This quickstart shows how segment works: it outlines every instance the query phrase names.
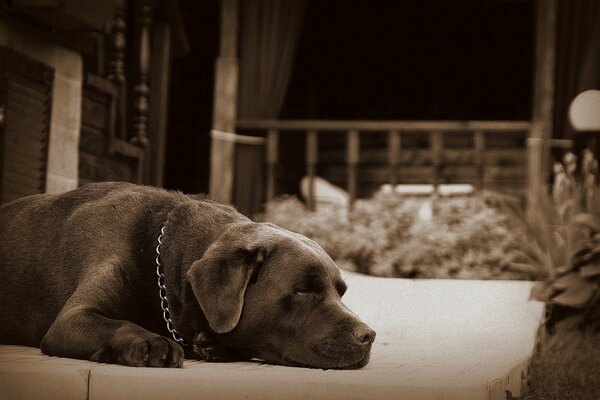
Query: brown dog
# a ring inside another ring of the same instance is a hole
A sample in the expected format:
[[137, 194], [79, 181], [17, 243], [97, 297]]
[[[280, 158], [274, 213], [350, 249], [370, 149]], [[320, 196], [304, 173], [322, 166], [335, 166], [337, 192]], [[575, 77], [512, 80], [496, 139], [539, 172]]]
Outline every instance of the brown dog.
[[[0, 339], [0, 343], [39, 346], [45, 354], [137, 366], [181, 367], [184, 354], [179, 344], [172, 340], [165, 321], [169, 316], [186, 349], [186, 356], [215, 361], [257, 359], [276, 364], [325, 368], [359, 368], [367, 364], [375, 333], [343, 305], [341, 298], [346, 288], [338, 268], [327, 254], [312, 240], [270, 224], [255, 223], [229, 207], [208, 200], [159, 189], [123, 183], [102, 183], [89, 185], [63, 194], [43, 194], [17, 200], [0, 208]], [[161, 265], [158, 273], [163, 273], [168, 310], [163, 317], [157, 281], [157, 260]], [[156, 248], [163, 227], [162, 243]]]

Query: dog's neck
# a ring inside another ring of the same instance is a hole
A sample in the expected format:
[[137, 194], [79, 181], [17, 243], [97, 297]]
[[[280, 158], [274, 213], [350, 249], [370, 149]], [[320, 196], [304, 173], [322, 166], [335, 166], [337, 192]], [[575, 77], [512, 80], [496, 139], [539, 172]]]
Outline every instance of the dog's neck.
[[160, 252], [164, 234], [166, 222], [161, 229], [160, 233], [157, 238], [157, 243], [155, 251], [156, 255], [155, 261], [156, 265], [156, 270], [158, 291], [163, 318], [167, 329], [175, 341], [186, 347], [187, 344], [175, 327], [171, 319], [171, 312], [168, 305], [167, 293], [167, 289], [165, 285], [165, 278], [161, 262], [161, 254]]
[[[172, 320], [178, 331], [187, 343], [191, 343], [196, 333], [209, 329], [209, 325], [197, 301], [186, 275], [188, 270], [194, 261], [201, 259], [208, 247], [221, 236], [231, 223], [239, 221], [240, 215], [236, 213], [221, 212], [215, 213], [213, 208], [226, 206], [216, 205], [209, 201], [190, 200], [177, 205], [170, 211], [164, 220], [165, 233], [162, 239], [161, 252], [161, 262], [168, 294], [169, 308]], [[156, 231], [160, 230], [161, 226], [155, 227]], [[212, 209], [208, 213], [207, 208]]]

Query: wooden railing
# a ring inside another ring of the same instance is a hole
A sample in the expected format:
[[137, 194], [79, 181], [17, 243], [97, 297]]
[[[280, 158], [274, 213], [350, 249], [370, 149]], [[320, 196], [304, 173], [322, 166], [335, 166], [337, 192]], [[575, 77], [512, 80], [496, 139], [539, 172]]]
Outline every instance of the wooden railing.
[[357, 173], [360, 156], [360, 134], [387, 134], [387, 163], [389, 171], [389, 182], [395, 185], [398, 181], [398, 171], [401, 148], [401, 140], [403, 133], [421, 132], [428, 135], [432, 157], [432, 181], [435, 186], [439, 184], [443, 166], [444, 138], [450, 135], [469, 133], [473, 135], [474, 162], [476, 170], [476, 187], [481, 188], [484, 183], [484, 161], [486, 146], [486, 134], [499, 131], [503, 134], [521, 134], [527, 137], [531, 125], [529, 121], [340, 121], [318, 120], [238, 120], [237, 128], [267, 131], [266, 158], [267, 171], [266, 200], [274, 198], [276, 169], [279, 161], [279, 139], [281, 134], [306, 132], [306, 147], [305, 162], [309, 182], [308, 203], [311, 208], [315, 205], [314, 180], [319, 159], [318, 148], [319, 135], [344, 132], [346, 136], [346, 152], [345, 159], [347, 175], [347, 189], [351, 205], [357, 195]]

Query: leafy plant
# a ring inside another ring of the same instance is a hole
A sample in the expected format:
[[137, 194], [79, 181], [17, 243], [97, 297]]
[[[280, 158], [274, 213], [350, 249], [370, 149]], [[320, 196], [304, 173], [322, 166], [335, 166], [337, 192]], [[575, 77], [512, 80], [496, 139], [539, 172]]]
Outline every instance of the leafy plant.
[[528, 228], [535, 233], [530, 238], [536, 254], [535, 261], [549, 271], [549, 279], [538, 287], [534, 296], [549, 303], [550, 314], [547, 323], [549, 330], [574, 328], [586, 323], [593, 323], [598, 320], [600, 300], [600, 208], [597, 203], [599, 198], [596, 177], [598, 165], [590, 150], [585, 150], [582, 155], [582, 160], [579, 174], [577, 174], [577, 158], [571, 153], [566, 154], [562, 162], [555, 165], [552, 196], [542, 196], [540, 207], [532, 208], [528, 217]]
[[[350, 212], [337, 208], [320, 208], [314, 212], [307, 210], [300, 201], [292, 197], [279, 198], [269, 203], [265, 213], [258, 218], [269, 221], [312, 238], [323, 247], [338, 264], [344, 268], [373, 275], [395, 277], [433, 278], [496, 279], [535, 279], [540, 277], [539, 271], [528, 263], [527, 247], [524, 234], [517, 229], [517, 224], [498, 207], [500, 202], [494, 193], [479, 193], [471, 196], [449, 197], [406, 197], [388, 193], [377, 193], [373, 198], [357, 201]], [[420, 210], [430, 208], [431, 218], [419, 218]]]

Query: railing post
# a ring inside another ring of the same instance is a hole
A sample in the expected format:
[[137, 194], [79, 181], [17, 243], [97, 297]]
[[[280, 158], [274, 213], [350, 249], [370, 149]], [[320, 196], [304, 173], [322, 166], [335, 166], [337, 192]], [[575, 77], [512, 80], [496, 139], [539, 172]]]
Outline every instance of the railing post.
[[278, 130], [274, 129], [268, 129], [267, 140], [266, 153], [267, 173], [266, 200], [269, 201], [273, 199], [275, 195], [276, 169], [278, 161], [279, 141], [279, 134]]
[[352, 129], [347, 132], [347, 150], [346, 157], [348, 176], [347, 190], [349, 195], [349, 208], [351, 209], [356, 198], [357, 194], [357, 168], [360, 156], [360, 141], [359, 130]]
[[313, 130], [309, 130], [307, 133], [306, 142], [306, 162], [308, 181], [308, 206], [310, 210], [315, 210], [315, 188], [314, 182], [316, 174], [316, 167], [318, 160], [318, 140], [317, 131]]
[[388, 154], [389, 176], [390, 185], [395, 186], [398, 182], [398, 175], [399, 153], [401, 144], [401, 140], [400, 135], [398, 130], [390, 130], [388, 133]]
[[134, 131], [135, 135], [129, 140], [133, 143], [144, 148], [148, 147], [149, 143], [147, 131], [148, 130], [149, 110], [149, 101], [150, 89], [148, 85], [148, 81], [150, 69], [150, 43], [151, 9], [151, 5], [144, 5], [141, 9], [141, 14], [139, 18], [140, 24], [139, 72], [139, 83], [135, 86], [134, 91], [136, 97], [134, 105], [135, 110], [134, 125]]
[[478, 190], [482, 190], [484, 187], [484, 163], [485, 141], [485, 135], [483, 131], [479, 130], [474, 132], [474, 145], [475, 157], [476, 179], [476, 186]]
[[433, 180], [434, 189], [437, 193], [438, 186], [441, 182], [441, 171], [443, 167], [443, 136], [442, 131], [437, 130], [430, 133], [430, 139], [432, 159], [433, 175]]

